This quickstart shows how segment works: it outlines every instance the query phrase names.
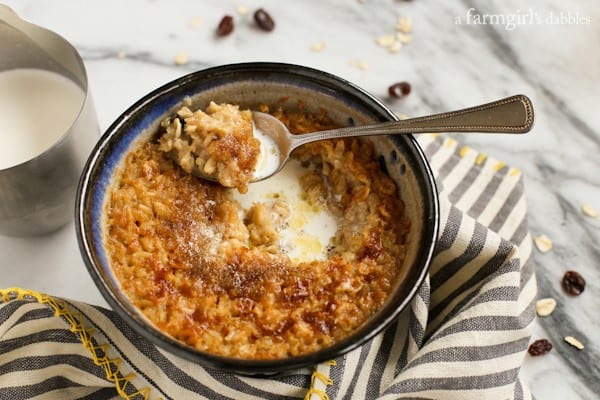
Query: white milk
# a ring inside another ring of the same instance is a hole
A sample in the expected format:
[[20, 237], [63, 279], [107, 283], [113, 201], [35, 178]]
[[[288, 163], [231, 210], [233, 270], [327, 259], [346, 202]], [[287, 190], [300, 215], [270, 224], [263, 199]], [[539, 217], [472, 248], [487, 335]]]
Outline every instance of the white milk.
[[75, 120], [84, 102], [85, 93], [74, 83], [61, 75], [47, 71], [35, 69], [19, 69], [0, 72], [0, 169], [5, 169], [29, 160], [40, 154], [52, 146], [71, 126]]
[[253, 177], [255, 179], [260, 179], [269, 176], [275, 172], [279, 166], [280, 160], [280, 151], [275, 141], [270, 137], [255, 127], [254, 128], [254, 135], [260, 142], [260, 151], [259, 156]]
[[255, 202], [285, 201], [289, 206], [291, 213], [290, 224], [280, 234], [280, 247], [295, 261], [325, 260], [327, 256], [327, 248], [331, 238], [335, 235], [337, 228], [336, 220], [325, 207], [318, 207], [312, 206], [302, 198], [302, 190], [299, 183], [299, 178], [305, 174], [307, 170], [301, 166], [299, 161], [291, 158], [281, 171], [268, 179], [250, 184], [247, 194], [241, 194], [236, 190], [232, 190], [232, 194], [246, 212]]

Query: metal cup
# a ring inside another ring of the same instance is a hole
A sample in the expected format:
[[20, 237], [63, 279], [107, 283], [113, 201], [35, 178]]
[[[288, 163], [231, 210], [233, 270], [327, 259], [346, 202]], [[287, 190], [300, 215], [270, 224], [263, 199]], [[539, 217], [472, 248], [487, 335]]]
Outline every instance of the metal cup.
[[[99, 137], [100, 131], [95, 111], [89, 91], [86, 71], [82, 59], [72, 45], [55, 33], [22, 20], [8, 7], [0, 4], [0, 72], [15, 69], [41, 69], [59, 74], [69, 79], [82, 89], [85, 97], [79, 113], [69, 129], [61, 135], [52, 146], [32, 159], [26, 160], [17, 165], [0, 170], [0, 235], [19, 236], [39, 235], [56, 230], [70, 221], [73, 215], [75, 193], [80, 174], [91, 149]], [[3, 132], [0, 124], [0, 135], [7, 135], [11, 132]]]

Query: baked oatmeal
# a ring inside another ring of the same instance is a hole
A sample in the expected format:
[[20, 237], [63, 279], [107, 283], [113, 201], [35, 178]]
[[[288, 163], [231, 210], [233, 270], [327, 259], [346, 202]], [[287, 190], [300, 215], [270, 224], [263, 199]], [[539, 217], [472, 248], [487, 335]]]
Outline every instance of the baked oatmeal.
[[[337, 222], [337, 228], [329, 243], [325, 258], [320, 260], [293, 260], [279, 244], [278, 236], [291, 220], [294, 209], [285, 200], [273, 198], [243, 209], [233, 195], [234, 190], [196, 178], [180, 168], [159, 149], [160, 143], [145, 142], [127, 155], [122, 169], [117, 174], [106, 205], [105, 243], [110, 262], [124, 291], [135, 306], [163, 332], [202, 351], [243, 359], [278, 359], [317, 351], [345, 338], [367, 321], [384, 303], [403, 264], [409, 226], [396, 184], [381, 169], [371, 143], [354, 138], [313, 143], [297, 149], [293, 156], [307, 169], [299, 182], [307, 203], [329, 210]], [[266, 106], [261, 111], [269, 111], [285, 123], [294, 134], [335, 127], [325, 114], [308, 115], [302, 111], [269, 110]]]
[[169, 153], [184, 170], [189, 173], [197, 171], [206, 176], [214, 177], [223, 186], [236, 188], [242, 193], [246, 193], [248, 183], [253, 177], [260, 152], [260, 142], [253, 134], [252, 112], [248, 110], [241, 110], [235, 105], [210, 103], [205, 111], [199, 110], [192, 112], [189, 107], [189, 99], [185, 99], [187, 104], [177, 111], [176, 116], [163, 121], [162, 126], [165, 131], [159, 139], [159, 150]]

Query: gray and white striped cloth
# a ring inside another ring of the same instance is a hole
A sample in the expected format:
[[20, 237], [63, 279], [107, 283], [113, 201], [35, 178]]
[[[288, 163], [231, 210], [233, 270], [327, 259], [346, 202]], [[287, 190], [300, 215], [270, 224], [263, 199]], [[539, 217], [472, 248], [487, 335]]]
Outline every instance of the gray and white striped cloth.
[[431, 163], [440, 188], [442, 222], [439, 241], [428, 278], [398, 322], [366, 345], [334, 361], [272, 379], [249, 378], [202, 368], [155, 347], [137, 335], [111, 311], [74, 301], [68, 301], [26, 290], [11, 288], [0, 291], [0, 399], [298, 399], [506, 399], [528, 399], [532, 397], [517, 377], [531, 334], [534, 315], [533, 305], [536, 289], [531, 253], [532, 245], [526, 222], [526, 207], [520, 171], [449, 139], [433, 135], [421, 135], [419, 140]]

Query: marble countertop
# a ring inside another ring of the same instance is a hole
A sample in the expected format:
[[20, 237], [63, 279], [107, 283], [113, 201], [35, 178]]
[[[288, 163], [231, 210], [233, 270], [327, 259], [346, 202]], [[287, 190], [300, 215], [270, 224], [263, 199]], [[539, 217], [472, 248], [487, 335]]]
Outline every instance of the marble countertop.
[[[533, 0], [524, 5], [523, 1], [453, 0], [442, 2], [386, 0], [309, 0], [294, 4], [275, 0], [203, 1], [130, 0], [126, 3], [115, 0], [91, 2], [4, 0], [23, 18], [57, 32], [76, 46], [85, 62], [101, 128], [105, 128], [132, 103], [156, 87], [192, 71], [215, 65], [247, 61], [274, 61], [296, 63], [328, 71], [349, 80], [383, 99], [396, 113], [416, 116], [475, 105], [520, 92], [532, 97], [537, 117], [535, 129], [526, 136], [454, 135], [460, 141], [523, 171], [532, 236], [544, 234], [553, 239], [553, 250], [544, 254], [535, 251], [539, 297], [554, 297], [559, 305], [551, 317], [537, 319], [533, 339], [548, 338], [555, 344], [554, 350], [544, 357], [526, 357], [521, 375], [538, 399], [595, 399], [600, 390], [600, 324], [597, 317], [600, 306], [600, 218], [586, 217], [580, 208], [585, 203], [600, 211], [600, 97], [596, 86], [600, 81], [600, 8], [595, 0]], [[99, 305], [107, 305], [82, 265], [72, 224], [45, 237], [21, 239], [0, 236], [0, 287], [18, 286]], [[393, 33], [400, 16], [410, 17], [413, 27], [411, 41], [395, 52], [376, 44], [376, 38]], [[586, 291], [579, 297], [568, 297], [561, 288], [560, 279], [567, 269], [577, 269], [587, 280]], [[275, 18], [276, 29], [268, 34], [253, 27], [251, 12], [262, 6]], [[231, 36], [215, 38], [214, 29], [224, 14], [233, 14], [237, 23]], [[409, 81], [413, 92], [403, 99], [389, 99], [386, 88], [396, 81]], [[561, 344], [565, 335], [575, 336], [587, 345], [583, 352]]]

